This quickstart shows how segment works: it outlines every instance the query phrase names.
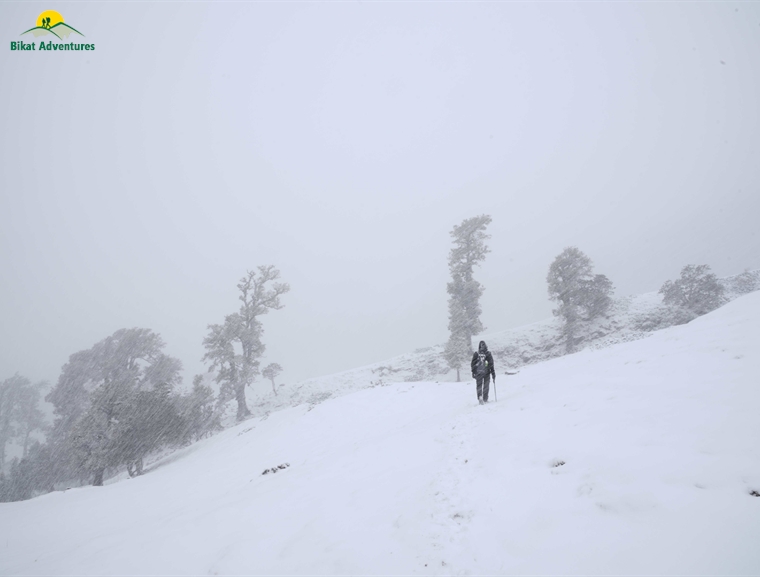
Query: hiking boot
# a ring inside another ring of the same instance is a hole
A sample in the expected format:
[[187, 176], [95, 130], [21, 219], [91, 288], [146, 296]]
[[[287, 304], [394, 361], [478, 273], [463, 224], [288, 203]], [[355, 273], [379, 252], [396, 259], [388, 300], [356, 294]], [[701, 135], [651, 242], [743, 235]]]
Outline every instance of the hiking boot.
[[485, 404], [484, 403], [483, 397], [481, 396], [478, 397], [479, 403], [481, 405]]

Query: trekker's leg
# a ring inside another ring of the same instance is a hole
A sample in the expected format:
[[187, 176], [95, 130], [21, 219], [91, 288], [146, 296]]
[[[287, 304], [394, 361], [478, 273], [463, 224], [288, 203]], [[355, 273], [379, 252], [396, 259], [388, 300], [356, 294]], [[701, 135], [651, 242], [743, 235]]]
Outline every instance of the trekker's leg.
[[476, 376], [476, 390], [478, 399], [479, 399], [483, 396], [482, 395], [483, 377], [478, 376], [477, 378]]
[[488, 400], [489, 391], [490, 379], [490, 373], [485, 375], [484, 379], [483, 388], [483, 399], [486, 403]]

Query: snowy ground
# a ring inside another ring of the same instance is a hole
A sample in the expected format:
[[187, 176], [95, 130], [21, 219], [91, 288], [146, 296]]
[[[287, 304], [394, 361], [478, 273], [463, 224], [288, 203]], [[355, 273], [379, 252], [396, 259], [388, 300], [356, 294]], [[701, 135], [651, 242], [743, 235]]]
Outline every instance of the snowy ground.
[[[760, 490], [760, 295], [754, 292], [688, 324], [653, 333], [649, 338], [584, 352], [524, 367], [518, 376], [498, 378], [498, 403], [477, 406], [473, 385], [444, 382], [402, 383], [373, 387], [315, 404], [306, 404], [253, 419], [176, 454], [143, 477], [45, 495], [27, 502], [0, 504], [0, 574], [72, 575], [117, 574], [599, 574], [760, 574], [760, 498], [749, 493]], [[291, 467], [263, 476], [262, 470], [284, 463]]]

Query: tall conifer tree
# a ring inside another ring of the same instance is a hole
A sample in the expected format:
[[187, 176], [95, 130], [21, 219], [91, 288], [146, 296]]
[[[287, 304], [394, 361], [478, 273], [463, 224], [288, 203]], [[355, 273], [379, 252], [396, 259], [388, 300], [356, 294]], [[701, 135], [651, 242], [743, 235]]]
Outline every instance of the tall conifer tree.
[[485, 330], [480, 319], [481, 312], [480, 299], [484, 290], [481, 284], [473, 278], [474, 267], [482, 262], [490, 250], [484, 242], [491, 236], [484, 232], [493, 219], [487, 215], [481, 215], [467, 219], [452, 229], [451, 234], [454, 245], [449, 254], [449, 266], [451, 281], [447, 284], [450, 336], [444, 353], [448, 366], [457, 371], [457, 381], [460, 381], [460, 368], [467, 363], [472, 352], [471, 340], [473, 335], [481, 333]]

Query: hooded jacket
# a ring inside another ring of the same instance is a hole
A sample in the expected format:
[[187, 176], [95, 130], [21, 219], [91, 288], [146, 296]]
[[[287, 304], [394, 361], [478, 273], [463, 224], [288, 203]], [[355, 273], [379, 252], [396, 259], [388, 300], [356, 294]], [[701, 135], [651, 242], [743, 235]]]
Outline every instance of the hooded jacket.
[[[484, 341], [480, 341], [478, 351], [473, 354], [471, 365], [472, 374], [475, 379], [480, 376], [484, 376], [490, 372], [491, 376], [495, 378], [495, 370], [493, 358], [491, 353], [488, 349], [486, 344]], [[479, 359], [479, 353], [485, 353], [486, 372], [481, 375], [476, 374], [476, 369]]]

